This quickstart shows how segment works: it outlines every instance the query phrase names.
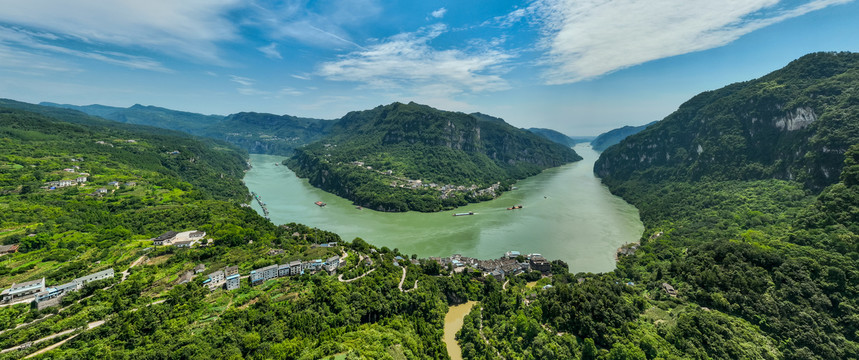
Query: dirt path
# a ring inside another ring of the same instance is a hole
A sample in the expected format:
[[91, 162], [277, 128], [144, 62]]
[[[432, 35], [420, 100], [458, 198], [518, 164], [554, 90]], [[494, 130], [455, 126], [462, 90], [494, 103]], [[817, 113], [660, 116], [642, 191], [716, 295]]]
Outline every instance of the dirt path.
[[365, 273], [357, 277], [352, 279], [344, 280], [342, 279], [343, 275], [342, 274], [338, 276], [338, 281], [343, 282], [351, 282], [360, 279], [376, 270], [375, 269], [376, 268], [371, 269]]
[[[0, 350], [0, 353], [4, 353], [27, 348], [33, 345], [75, 332], [81, 328], [75, 328], [62, 331], [33, 341], [18, 345], [8, 349]], [[54, 349], [79, 335], [78, 333], [57, 343], [47, 347], [25, 357], [26, 358], [32, 357]], [[84, 330], [89, 330], [102, 325], [107, 321], [107, 318], [101, 320], [90, 322]], [[147, 306], [163, 303], [167, 299], [162, 299], [146, 305]], [[131, 309], [132, 312], [138, 310], [139, 308]]]
[[134, 267], [145, 261], [146, 257], [146, 255], [142, 255], [129, 266], [129, 268], [122, 272], [122, 277], [121, 282], [125, 281], [129, 275], [129, 271]]
[[[81, 328], [75, 328], [63, 331], [29, 342], [10, 348], [0, 351], [0, 353], [4, 353], [8, 352], [22, 349], [27, 348], [33, 345], [75, 332]], [[26, 357], [31, 357], [54, 348], [69, 340], [77, 335], [65, 340], [32, 354]], [[88, 330], [99, 326], [105, 323], [104, 319], [87, 324], [86, 330]]]
[[[47, 352], [57, 348], [62, 345], [66, 342], [80, 335], [80, 333], [74, 335], [55, 344], [49, 346], [23, 358], [28, 358], [36, 356]], [[89, 323], [86, 330], [89, 330], [99, 326], [105, 323], [104, 319], [99, 321]]]
[[508, 279], [503, 283], [502, 288], [502, 290], [506, 290], [507, 286], [509, 282], [509, 279]]
[[402, 292], [404, 291], [402, 287], [403, 284], [405, 280], [407, 274], [407, 270], [406, 267], [403, 267], [402, 270], [402, 276], [400, 281], [398, 285], [399, 290]]

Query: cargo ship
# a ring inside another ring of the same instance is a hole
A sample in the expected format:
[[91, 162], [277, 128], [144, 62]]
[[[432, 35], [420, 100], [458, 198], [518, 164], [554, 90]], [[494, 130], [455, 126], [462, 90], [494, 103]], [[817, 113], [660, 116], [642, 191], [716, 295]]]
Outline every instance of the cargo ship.
[[452, 215], [454, 216], [459, 216], [474, 215], [475, 213], [471, 211], [470, 212], [464, 213], [456, 213]]
[[321, 207], [323, 207], [327, 205], [327, 204], [320, 201], [316, 201], [315, 204]]

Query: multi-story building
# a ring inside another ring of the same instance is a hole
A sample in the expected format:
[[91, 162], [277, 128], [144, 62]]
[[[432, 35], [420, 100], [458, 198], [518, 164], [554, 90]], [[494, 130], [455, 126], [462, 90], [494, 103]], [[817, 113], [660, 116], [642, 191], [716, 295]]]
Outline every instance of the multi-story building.
[[237, 289], [240, 287], [240, 275], [238, 274], [233, 274], [235, 275], [231, 275], [226, 278], [226, 289], [229, 291]]

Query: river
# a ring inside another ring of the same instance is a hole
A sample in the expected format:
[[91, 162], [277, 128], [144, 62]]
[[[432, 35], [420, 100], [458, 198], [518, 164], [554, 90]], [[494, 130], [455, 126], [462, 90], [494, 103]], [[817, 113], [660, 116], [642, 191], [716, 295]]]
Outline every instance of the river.
[[[592, 167], [599, 155], [586, 144], [579, 144], [574, 148], [584, 159], [578, 162], [551, 169], [517, 183], [518, 190], [508, 191], [495, 200], [465, 206], [452, 211], [436, 213], [386, 213], [369, 210], [358, 210], [350, 201], [311, 186], [306, 180], [300, 179], [284, 165], [277, 166], [285, 157], [254, 154], [250, 156], [253, 167], [244, 178], [247, 188], [257, 193], [266, 204], [272, 221], [277, 224], [296, 222], [338, 233], [345, 241], [359, 237], [374, 245], [395, 248], [406, 254], [417, 253], [420, 257], [460, 255], [485, 259], [499, 257], [508, 249], [525, 253], [540, 253], [549, 259], [561, 259], [568, 263], [572, 272], [606, 272], [615, 269], [614, 253], [621, 245], [639, 240], [643, 230], [637, 209], [609, 192], [593, 174]], [[452, 217], [453, 212], [476, 212], [473, 216]], [[524, 205], [521, 210], [505, 210], [513, 205]], [[325, 207], [315, 206], [316, 200], [328, 203]], [[261, 213], [261, 208], [254, 202], [252, 206]]]
[[450, 306], [444, 320], [444, 332], [443, 339], [446, 345], [447, 350], [451, 360], [462, 360], [462, 350], [455, 338], [456, 333], [464, 326], [464, 317], [469, 313], [476, 302], [474, 301], [469, 301], [469, 302], [457, 305]]

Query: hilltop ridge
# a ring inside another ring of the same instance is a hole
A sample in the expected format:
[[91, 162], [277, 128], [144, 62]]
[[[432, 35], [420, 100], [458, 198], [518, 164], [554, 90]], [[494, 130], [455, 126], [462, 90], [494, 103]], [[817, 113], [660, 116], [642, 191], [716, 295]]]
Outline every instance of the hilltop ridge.
[[425, 105], [394, 103], [369, 110], [351, 112], [332, 125], [329, 135], [317, 142], [296, 150], [296, 154], [285, 163], [301, 177], [308, 178], [311, 184], [354, 201], [359, 205], [384, 211], [437, 211], [463, 205], [469, 202], [492, 199], [508, 188], [515, 180], [536, 174], [545, 169], [581, 159], [573, 150], [526, 131], [516, 128], [497, 118], [476, 117], [468, 114], [438, 110]]
[[607, 149], [595, 165], [595, 173], [609, 181], [637, 178], [649, 181], [672, 180], [744, 180], [773, 178], [798, 181], [818, 190], [838, 180], [845, 152], [850, 145], [859, 142], [859, 97], [854, 87], [859, 81], [859, 53], [815, 53], [801, 57], [784, 67], [758, 79], [729, 85], [720, 89], [701, 93], [681, 105], [677, 111], [637, 134], [628, 137], [617, 146]]

